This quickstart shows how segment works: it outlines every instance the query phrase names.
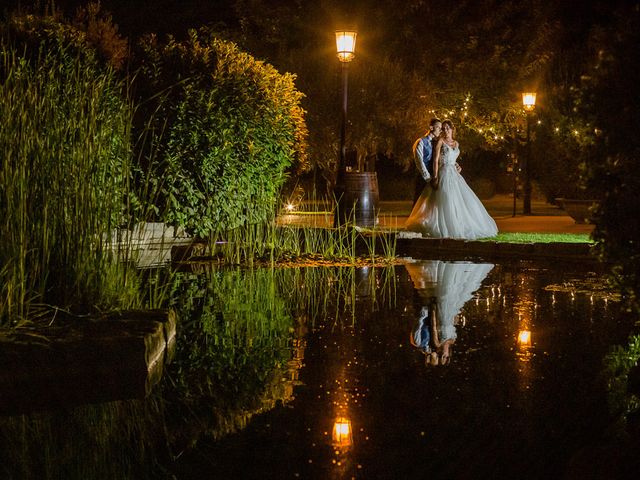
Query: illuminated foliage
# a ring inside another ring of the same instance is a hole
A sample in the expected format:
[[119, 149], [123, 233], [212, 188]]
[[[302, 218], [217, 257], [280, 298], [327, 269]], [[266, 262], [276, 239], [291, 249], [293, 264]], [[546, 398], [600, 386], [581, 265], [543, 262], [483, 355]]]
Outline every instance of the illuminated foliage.
[[152, 36], [145, 38], [141, 47], [142, 68], [137, 80], [137, 91], [141, 93], [141, 112], [144, 122], [151, 121], [156, 149], [152, 165], [152, 174], [160, 193], [158, 205], [165, 220], [200, 236], [266, 220], [273, 214], [280, 187], [285, 178], [285, 169], [294, 164], [303, 165], [306, 161], [306, 127], [300, 102], [302, 95], [295, 87], [293, 75], [280, 73], [273, 67], [239, 50], [234, 44], [191, 31], [188, 41], [180, 42], [171, 37], [164, 45]]

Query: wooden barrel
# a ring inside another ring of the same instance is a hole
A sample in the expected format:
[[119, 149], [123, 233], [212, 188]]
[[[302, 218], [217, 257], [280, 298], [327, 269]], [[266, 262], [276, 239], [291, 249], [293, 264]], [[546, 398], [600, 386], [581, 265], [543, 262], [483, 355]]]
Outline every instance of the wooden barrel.
[[334, 222], [338, 225], [351, 223], [357, 226], [368, 227], [373, 227], [376, 223], [378, 208], [379, 196], [377, 176], [376, 172], [345, 172], [336, 187], [337, 208]]

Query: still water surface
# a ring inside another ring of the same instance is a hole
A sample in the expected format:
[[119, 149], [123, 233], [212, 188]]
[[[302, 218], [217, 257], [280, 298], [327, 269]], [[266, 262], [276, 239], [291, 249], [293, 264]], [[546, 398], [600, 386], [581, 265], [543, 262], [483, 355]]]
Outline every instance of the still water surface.
[[0, 419], [0, 473], [7, 478], [340, 478], [575, 478], [610, 443], [611, 421], [608, 413], [601, 361], [613, 344], [625, 344], [633, 322], [622, 314], [616, 297], [604, 288], [599, 275], [579, 266], [524, 262], [495, 264], [460, 262], [420, 261], [387, 268], [315, 268], [182, 272], [174, 279], [170, 302], [179, 312], [177, 352], [161, 383], [147, 400], [130, 400]]

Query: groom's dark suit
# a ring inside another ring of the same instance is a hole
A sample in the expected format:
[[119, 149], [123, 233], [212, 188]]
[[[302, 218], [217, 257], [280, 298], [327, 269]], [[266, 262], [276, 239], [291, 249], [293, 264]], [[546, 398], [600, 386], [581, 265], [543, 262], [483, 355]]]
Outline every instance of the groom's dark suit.
[[417, 172], [416, 176], [414, 198], [414, 205], [421, 193], [426, 186], [429, 179], [432, 177], [433, 173], [432, 157], [434, 148], [435, 138], [433, 134], [429, 133], [418, 140], [414, 154], [414, 158]]

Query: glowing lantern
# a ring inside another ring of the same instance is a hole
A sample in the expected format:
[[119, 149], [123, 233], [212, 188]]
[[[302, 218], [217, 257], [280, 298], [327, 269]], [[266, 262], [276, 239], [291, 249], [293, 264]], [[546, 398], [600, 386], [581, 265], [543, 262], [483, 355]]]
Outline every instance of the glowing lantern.
[[340, 30], [335, 32], [336, 36], [337, 53], [338, 57], [341, 62], [350, 62], [354, 57], [355, 48], [357, 32], [351, 31]]
[[535, 109], [537, 92], [525, 92], [523, 93], [522, 94], [522, 100], [523, 106], [526, 111], [532, 111]]

